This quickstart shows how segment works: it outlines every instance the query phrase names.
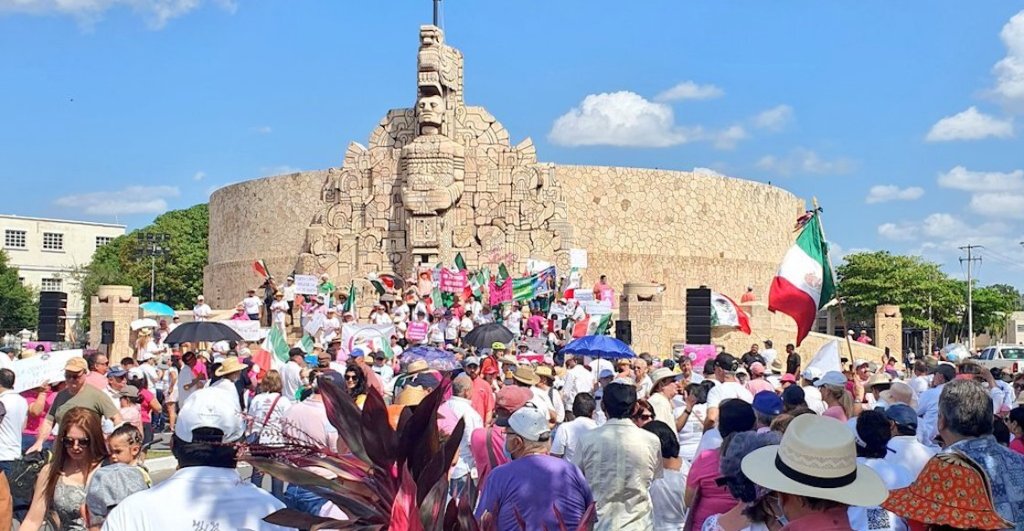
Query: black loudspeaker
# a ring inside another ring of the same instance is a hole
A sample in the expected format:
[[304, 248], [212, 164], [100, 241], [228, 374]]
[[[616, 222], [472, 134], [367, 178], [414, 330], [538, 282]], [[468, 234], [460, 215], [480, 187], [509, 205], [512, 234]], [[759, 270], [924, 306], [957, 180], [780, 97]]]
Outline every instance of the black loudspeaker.
[[101, 324], [101, 339], [100, 344], [111, 345], [115, 342], [114, 321], [103, 321]]
[[43, 291], [39, 296], [38, 340], [42, 341], [61, 342], [65, 340], [65, 320], [67, 300], [67, 294], [63, 292]]
[[631, 346], [631, 340], [632, 336], [631, 331], [631, 321], [627, 320], [615, 320], [615, 335], [617, 339]]
[[711, 290], [704, 286], [698, 288], [687, 289], [686, 298], [686, 344], [711, 344]]

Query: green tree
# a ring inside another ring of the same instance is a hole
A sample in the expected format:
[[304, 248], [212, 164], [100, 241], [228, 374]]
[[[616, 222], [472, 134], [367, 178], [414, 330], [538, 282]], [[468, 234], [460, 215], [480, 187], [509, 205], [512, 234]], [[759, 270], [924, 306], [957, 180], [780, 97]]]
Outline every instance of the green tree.
[[994, 285], [975, 289], [972, 295], [973, 320], [975, 333], [986, 332], [993, 335], [1001, 336], [1004, 331], [1007, 319], [1012, 312], [1018, 309], [1020, 302], [1020, 296], [1012, 287], [1004, 285]]
[[154, 299], [168, 304], [175, 308], [190, 307], [194, 297], [202, 291], [203, 269], [207, 263], [208, 249], [208, 205], [200, 204], [187, 209], [170, 211], [158, 217], [149, 225], [122, 236], [99, 248], [94, 255], [92, 261], [85, 269], [81, 279], [83, 294], [88, 302], [100, 285], [109, 284], [130, 285], [142, 301], [150, 300], [150, 281], [151, 259], [145, 255], [146, 243], [138, 237], [144, 233], [164, 233], [169, 239], [161, 244], [168, 254], [156, 258], [156, 278]]
[[38, 313], [38, 305], [35, 293], [20, 281], [17, 269], [8, 265], [8, 255], [0, 249], [0, 333], [15, 333], [23, 329], [33, 329], [36, 324]]
[[[938, 330], [944, 325], [955, 325], [960, 322], [965, 306], [966, 294], [962, 284], [942, 272], [939, 265], [914, 256], [894, 255], [886, 251], [847, 254], [844, 264], [837, 268], [838, 292], [843, 301], [847, 317], [851, 322], [873, 320], [876, 305], [891, 304], [900, 306], [905, 326]], [[931, 305], [931, 320], [927, 317]]]
[[1012, 311], [1024, 311], [1024, 296], [1013, 286], [1005, 284], [994, 284], [987, 287], [999, 292], [1015, 302]]

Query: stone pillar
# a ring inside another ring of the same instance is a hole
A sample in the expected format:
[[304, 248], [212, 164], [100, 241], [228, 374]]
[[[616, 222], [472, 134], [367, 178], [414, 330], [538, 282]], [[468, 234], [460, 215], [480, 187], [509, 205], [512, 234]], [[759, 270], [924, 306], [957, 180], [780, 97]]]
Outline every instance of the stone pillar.
[[91, 297], [89, 347], [93, 349], [105, 350], [101, 348], [102, 332], [102, 322], [107, 321], [114, 321], [114, 343], [106, 347], [105, 353], [110, 357], [112, 364], [123, 357], [132, 355], [130, 322], [139, 318], [139, 298], [132, 295], [132, 286], [103, 285], [99, 287], [97, 295]]
[[664, 311], [663, 298], [664, 286], [660, 284], [639, 282], [626, 282], [620, 297], [620, 319], [631, 321], [632, 348], [636, 353], [649, 352], [653, 357], [662, 358], [672, 355], [671, 345], [663, 341], [664, 323]]
[[876, 307], [874, 345], [882, 349], [888, 347], [890, 351], [890, 355], [898, 360], [902, 360], [902, 318], [899, 307], [895, 305], [880, 305]]

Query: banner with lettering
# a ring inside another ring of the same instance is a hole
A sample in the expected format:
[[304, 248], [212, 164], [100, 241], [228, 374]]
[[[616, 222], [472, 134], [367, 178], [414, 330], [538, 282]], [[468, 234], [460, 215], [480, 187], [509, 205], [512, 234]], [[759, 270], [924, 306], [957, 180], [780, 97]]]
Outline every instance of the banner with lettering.
[[426, 321], [414, 321], [407, 324], [406, 339], [413, 343], [419, 343], [426, 339], [429, 325]]
[[297, 294], [312, 295], [316, 295], [318, 292], [318, 278], [314, 275], [294, 275], [295, 285], [295, 291]]
[[440, 291], [448, 293], [460, 293], [464, 291], [468, 284], [468, 271], [464, 270], [459, 271], [455, 271], [445, 268], [440, 271]]
[[489, 304], [492, 306], [496, 306], [502, 303], [512, 301], [512, 281], [506, 280], [499, 288], [493, 280], [489, 282]]
[[13, 391], [18, 393], [38, 387], [45, 382], [50, 384], [64, 381], [64, 369], [68, 360], [74, 357], [82, 357], [84, 352], [80, 349], [48, 352], [28, 358], [14, 361], [9, 368], [15, 373], [15, 382]]

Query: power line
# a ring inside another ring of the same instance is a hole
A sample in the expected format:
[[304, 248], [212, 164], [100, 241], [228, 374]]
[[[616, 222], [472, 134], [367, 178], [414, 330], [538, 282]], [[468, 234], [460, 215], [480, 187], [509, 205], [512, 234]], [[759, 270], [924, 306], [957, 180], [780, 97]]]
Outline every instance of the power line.
[[968, 349], [972, 354], [974, 351], [973, 316], [973, 280], [972, 276], [973, 270], [973, 262], [981, 263], [982, 258], [973, 256], [973, 250], [982, 248], [982, 246], [976, 245], [967, 245], [958, 248], [962, 251], [966, 251], [967, 256], [959, 259], [962, 266], [965, 261], [967, 265], [966, 271], [968, 296], [967, 299], [968, 323]]

